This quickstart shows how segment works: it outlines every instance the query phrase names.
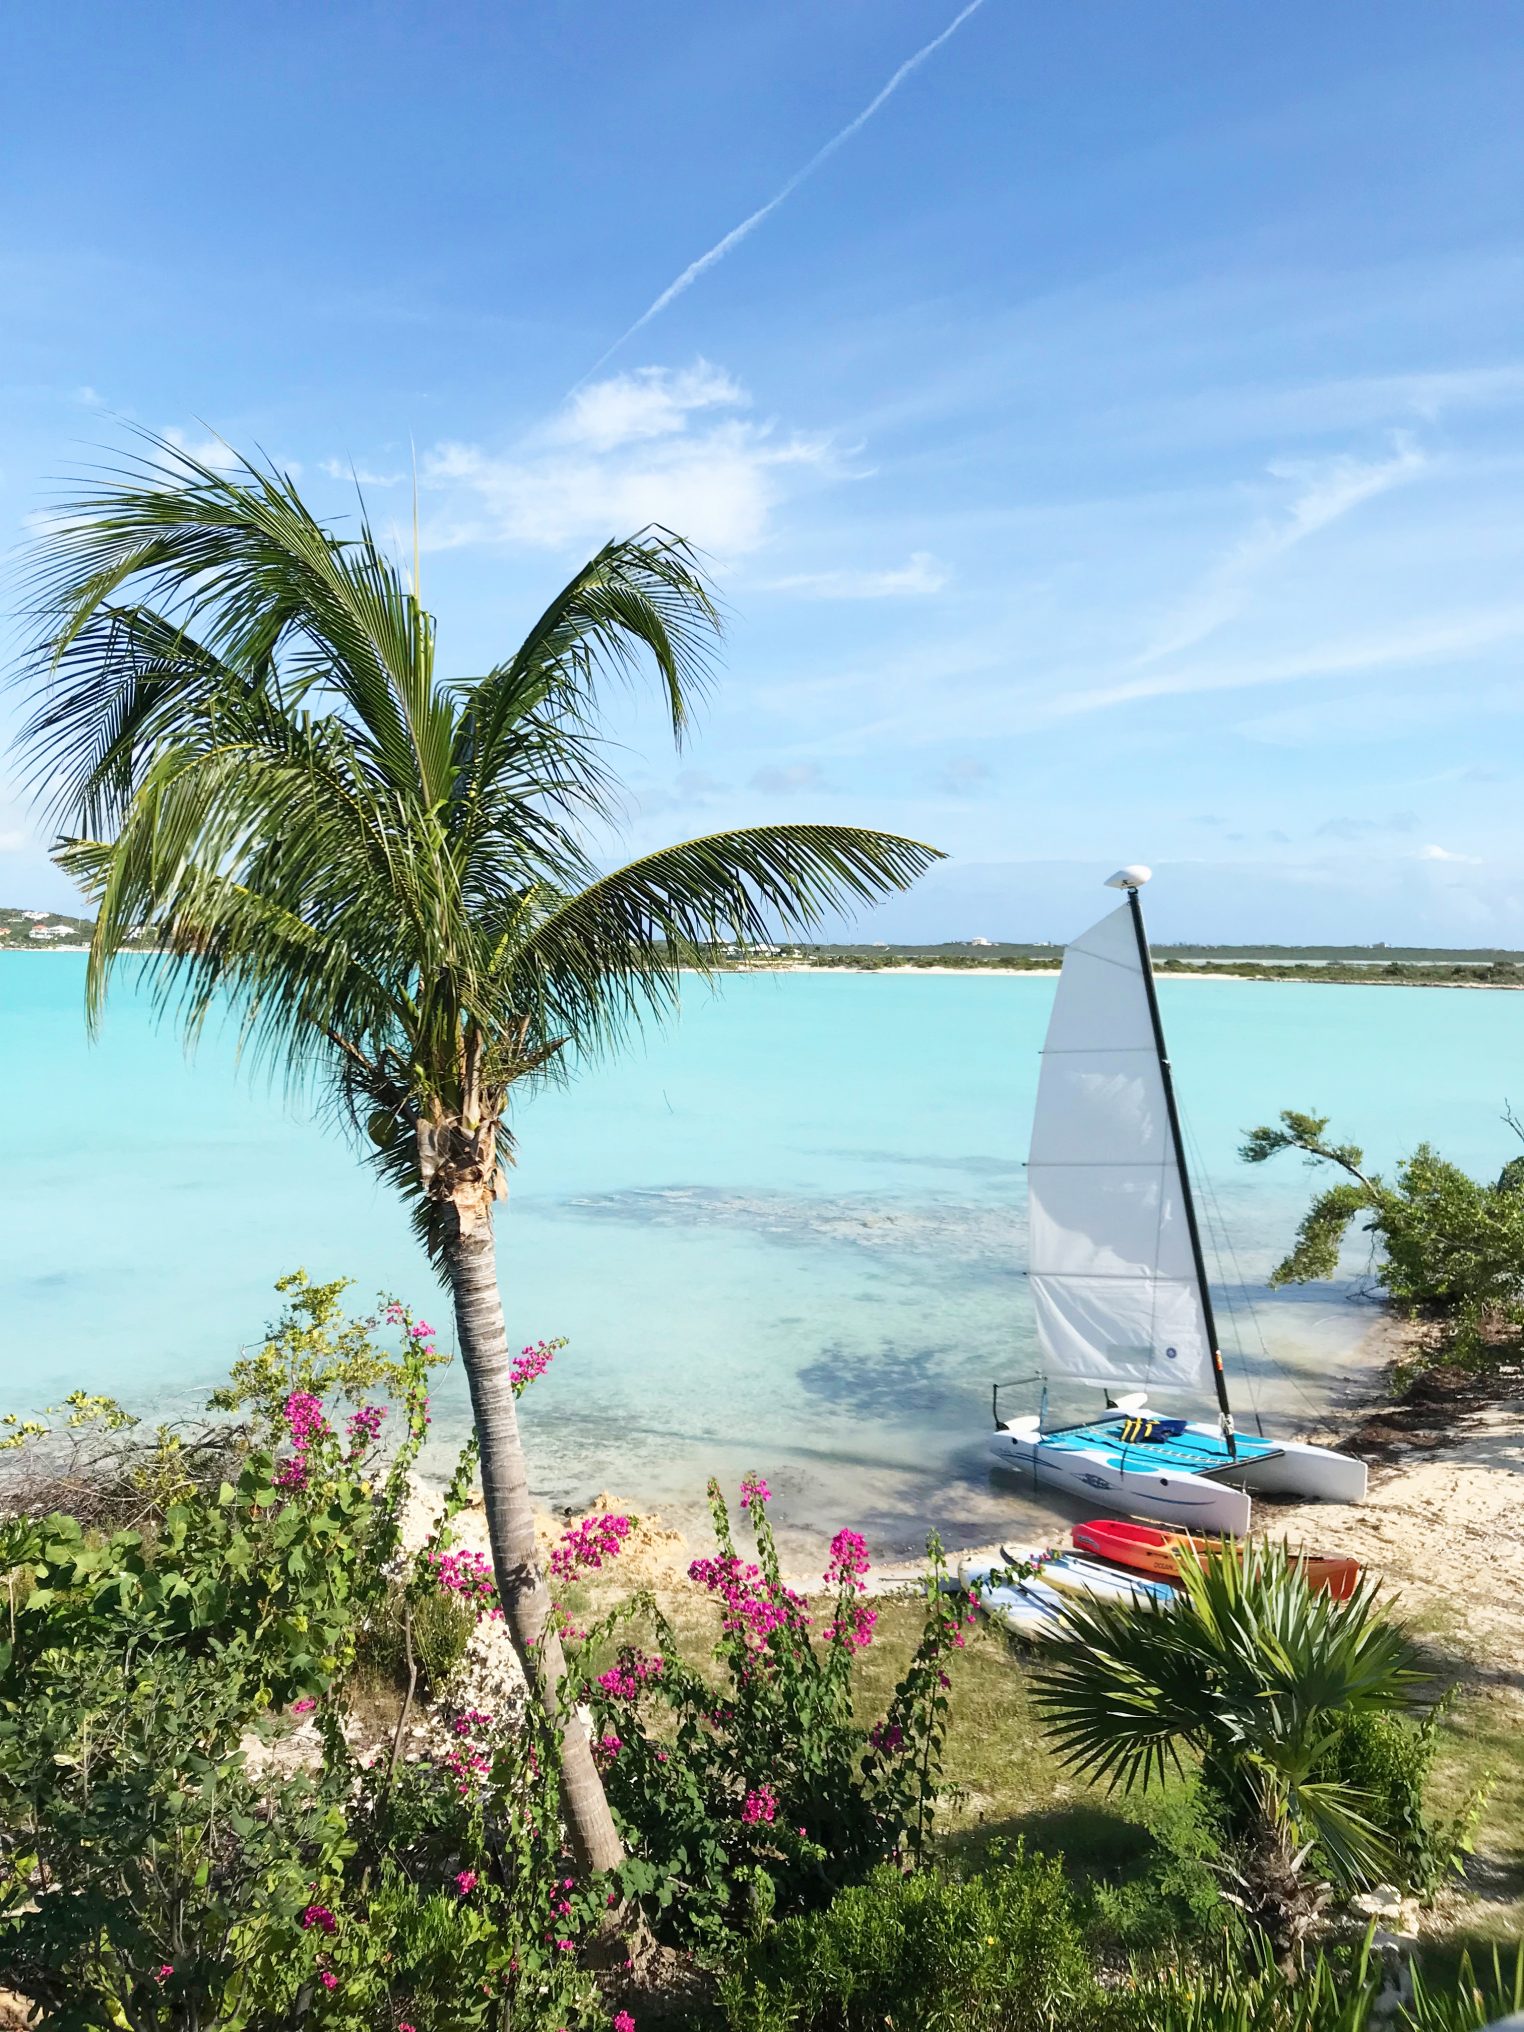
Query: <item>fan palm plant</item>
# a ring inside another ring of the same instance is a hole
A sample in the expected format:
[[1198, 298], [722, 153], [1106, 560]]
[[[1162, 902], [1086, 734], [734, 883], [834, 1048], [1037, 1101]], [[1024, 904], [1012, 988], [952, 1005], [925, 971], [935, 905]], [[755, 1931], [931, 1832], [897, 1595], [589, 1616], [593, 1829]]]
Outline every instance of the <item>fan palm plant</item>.
[[[95, 483], [59, 517], [38, 551], [30, 592], [39, 617], [32, 716], [23, 737], [61, 832], [55, 856], [97, 905], [88, 969], [88, 1018], [98, 1024], [113, 962], [134, 939], [158, 950], [149, 975], [160, 1014], [177, 1014], [193, 1040], [216, 1004], [235, 1010], [245, 1044], [301, 1082], [315, 1078], [368, 1141], [449, 1285], [477, 1433], [494, 1568], [510, 1635], [541, 1700], [554, 1709], [563, 1661], [538, 1560], [494, 1251], [493, 1214], [513, 1152], [508, 1103], [522, 1083], [558, 1078], [675, 1003], [682, 968], [710, 968], [716, 944], [804, 930], [830, 910], [902, 889], [939, 856], [906, 839], [838, 825], [754, 826], [676, 845], [601, 873], [586, 842], [616, 816], [617, 791], [598, 732], [602, 686], [652, 670], [679, 742], [707, 676], [719, 618], [692, 551], [660, 530], [606, 545], [557, 595], [518, 648], [483, 675], [450, 684], [437, 675], [433, 617], [410, 584], [365, 521], [346, 539], [322, 527], [278, 469], [246, 461], [220, 472], [155, 438], [145, 456]], [[593, 1868], [610, 1866], [621, 1852], [582, 1728], [563, 1717], [565, 1814], [579, 1853]]]
[[1035, 1694], [1060, 1756], [1085, 1774], [1128, 1789], [1162, 1777], [1188, 1747], [1200, 1755], [1203, 1778], [1241, 1842], [1245, 1898], [1284, 1958], [1294, 1958], [1321, 1899], [1307, 1866], [1314, 1850], [1344, 1882], [1362, 1882], [1388, 1865], [1386, 1836], [1366, 1817], [1367, 1797], [1327, 1771], [1342, 1719], [1415, 1707], [1423, 1677], [1408, 1639], [1377, 1609], [1377, 1584], [1366, 1575], [1346, 1600], [1312, 1591], [1283, 1548], [1257, 1541], [1222, 1556], [1181, 1557], [1181, 1598], [1165, 1604], [1077, 1598], [1065, 1606], [1061, 1629], [1038, 1663]]

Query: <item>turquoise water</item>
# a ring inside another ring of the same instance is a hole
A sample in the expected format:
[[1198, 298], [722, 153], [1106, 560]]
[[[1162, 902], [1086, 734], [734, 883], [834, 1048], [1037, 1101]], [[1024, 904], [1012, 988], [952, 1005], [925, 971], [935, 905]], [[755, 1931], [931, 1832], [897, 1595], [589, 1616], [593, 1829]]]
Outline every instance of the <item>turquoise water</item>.
[[[602, 1487], [685, 1519], [706, 1475], [761, 1467], [800, 1528], [854, 1521], [899, 1550], [935, 1522], [956, 1542], [1055, 1513], [989, 1478], [983, 1455], [991, 1378], [1024, 1375], [1035, 1362], [1023, 1277], [1023, 1156], [1052, 981], [1014, 977], [808, 975], [731, 977], [717, 996], [695, 986], [679, 1023], [637, 1053], [521, 1110], [520, 1161], [499, 1237], [510, 1330], [520, 1342], [565, 1333], [573, 1344], [525, 1403], [535, 1481], [546, 1500], [573, 1503]], [[109, 1390], [141, 1410], [193, 1407], [273, 1313], [272, 1280], [289, 1267], [357, 1279], [356, 1302], [395, 1292], [443, 1326], [449, 1314], [403, 1215], [323, 1120], [237, 1074], [226, 1039], [208, 1038], [192, 1063], [124, 974], [96, 1045], [83, 1035], [81, 955], [0, 955], [0, 1059], [9, 1074], [0, 1134], [0, 1230], [7, 1317], [0, 1410], [37, 1406], [74, 1387]], [[1226, 1239], [1218, 1264], [1238, 1396], [1301, 1420], [1351, 1387], [1371, 1313], [1342, 1285], [1271, 1298], [1262, 1278], [1288, 1240], [1313, 1178], [1292, 1160], [1250, 1170], [1235, 1160], [1240, 1131], [1289, 1105], [1325, 1110], [1381, 1164], [1428, 1136], [1477, 1173], [1492, 1174], [1519, 1147], [1499, 1118], [1505, 1097], [1524, 1098], [1518, 1066], [1524, 999], [1480, 991], [1166, 981], [1160, 997], [1210, 1218]], [[452, 1369], [437, 1393], [439, 1455], [461, 1428], [464, 1389]]]

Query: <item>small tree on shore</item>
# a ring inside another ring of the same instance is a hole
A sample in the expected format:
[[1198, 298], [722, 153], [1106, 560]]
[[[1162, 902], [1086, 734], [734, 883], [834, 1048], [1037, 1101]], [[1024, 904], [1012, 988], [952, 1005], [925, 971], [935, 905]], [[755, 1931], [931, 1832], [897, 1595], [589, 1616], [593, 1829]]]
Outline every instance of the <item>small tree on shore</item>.
[[[1513, 1159], [1491, 1185], [1476, 1180], [1423, 1143], [1398, 1164], [1392, 1181], [1366, 1169], [1362, 1148], [1352, 1143], [1336, 1143], [1327, 1136], [1328, 1118], [1286, 1109], [1277, 1124], [1249, 1131], [1240, 1153], [1245, 1162], [1259, 1163], [1288, 1150], [1299, 1151], [1310, 1164], [1333, 1166], [1345, 1176], [1316, 1197], [1300, 1223], [1293, 1248], [1270, 1274], [1272, 1287], [1333, 1277], [1350, 1227], [1362, 1216], [1381, 1253], [1374, 1275], [1393, 1303], [1408, 1315], [1436, 1317], [1446, 1327], [1449, 1354], [1465, 1362], [1480, 1357], [1489, 1327], [1524, 1324], [1524, 1160]], [[1510, 1109], [1505, 1118], [1517, 1132], [1520, 1126]]]
[[[216, 471], [159, 439], [148, 454], [65, 508], [37, 552], [33, 589], [40, 638], [29, 668], [37, 705], [23, 737], [64, 834], [55, 853], [98, 907], [88, 966], [88, 1016], [99, 1023], [114, 959], [136, 938], [159, 949], [147, 974], [161, 1014], [178, 1014], [193, 1041], [214, 1005], [231, 1008], [253, 1053], [324, 1087], [412, 1208], [418, 1233], [449, 1285], [477, 1431], [495, 1573], [514, 1647], [551, 1710], [565, 1668], [539, 1563], [495, 1256], [493, 1214], [513, 1152], [508, 1103], [521, 1085], [560, 1078], [676, 1004], [680, 971], [711, 972], [716, 948], [808, 931], [830, 912], [906, 887], [939, 855], [915, 841], [841, 825], [754, 826], [682, 843], [601, 873], [588, 840], [612, 831], [621, 803], [599, 728], [603, 687], [650, 668], [679, 742], [704, 685], [720, 622], [692, 550], [662, 530], [607, 544], [555, 597], [519, 647], [483, 675], [448, 683], [437, 674], [435, 621], [366, 522], [342, 540], [316, 521], [285, 474], [250, 462]], [[582, 1726], [564, 1718], [563, 1808], [584, 1862], [613, 1865], [621, 1850]]]

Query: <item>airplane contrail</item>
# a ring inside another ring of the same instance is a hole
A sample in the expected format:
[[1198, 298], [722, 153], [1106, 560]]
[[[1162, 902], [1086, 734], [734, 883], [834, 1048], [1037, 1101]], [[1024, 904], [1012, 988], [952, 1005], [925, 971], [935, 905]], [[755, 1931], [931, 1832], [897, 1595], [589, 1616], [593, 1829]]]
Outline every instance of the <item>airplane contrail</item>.
[[984, 0], [969, 0], [948, 26], [900, 65], [882, 88], [855, 118], [832, 137], [767, 201], [689, 265], [606, 350], [583, 377], [584, 381], [599, 370], [631, 337], [649, 323], [753, 231], [809, 178], [822, 164], [858, 132], [890, 98], [904, 80], [946, 43], [964, 22], [984, 4]]

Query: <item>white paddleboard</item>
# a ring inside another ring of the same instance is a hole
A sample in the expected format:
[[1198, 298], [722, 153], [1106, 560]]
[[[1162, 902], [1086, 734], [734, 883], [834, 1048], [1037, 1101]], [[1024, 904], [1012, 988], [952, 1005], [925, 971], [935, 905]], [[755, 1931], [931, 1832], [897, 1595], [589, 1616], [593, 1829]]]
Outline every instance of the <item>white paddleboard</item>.
[[[1040, 1582], [1061, 1593], [1086, 1595], [1101, 1599], [1119, 1599], [1135, 1603], [1172, 1601], [1174, 1592], [1166, 1584], [1151, 1581], [1144, 1577], [1116, 1572], [1071, 1552], [1061, 1552], [1056, 1557], [1042, 1560]], [[1001, 1555], [1013, 1564], [1037, 1559], [1040, 1549], [1002, 1545]]]
[[1052, 1635], [1057, 1626], [1062, 1601], [1052, 1589], [1030, 1583], [995, 1582], [990, 1577], [1007, 1571], [1003, 1561], [963, 1561], [959, 1568], [959, 1581], [967, 1593], [977, 1589], [977, 1605], [987, 1617], [1013, 1634], [1037, 1641]]

